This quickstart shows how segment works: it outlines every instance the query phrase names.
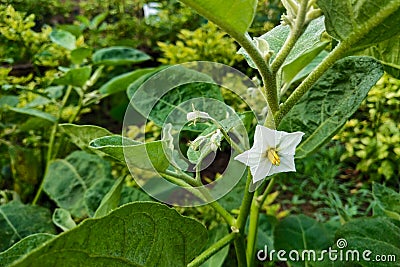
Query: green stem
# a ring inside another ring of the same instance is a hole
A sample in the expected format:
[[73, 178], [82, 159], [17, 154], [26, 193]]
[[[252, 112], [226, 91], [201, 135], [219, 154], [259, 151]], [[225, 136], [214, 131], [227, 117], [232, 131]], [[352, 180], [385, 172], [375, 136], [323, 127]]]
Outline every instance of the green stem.
[[75, 113], [70, 118], [68, 121], [69, 123], [73, 123], [75, 120], [79, 115], [82, 109], [83, 105], [83, 96], [79, 96], [79, 100], [77, 108]]
[[250, 266], [254, 266], [254, 260], [255, 254], [254, 250], [256, 242], [258, 226], [259, 210], [259, 205], [257, 200], [258, 192], [259, 191], [256, 191], [253, 199], [250, 211], [249, 226], [248, 234], [247, 239], [247, 247], [246, 251], [247, 259], [247, 265], [250, 267]]
[[238, 237], [234, 243], [238, 262], [239, 266], [246, 266], [247, 259], [246, 256], [246, 252], [244, 236], [245, 227], [249, 212], [250, 208], [253, 198], [254, 192], [248, 192], [251, 184], [252, 177], [249, 168], [248, 170], [248, 174], [245, 187], [243, 200], [240, 209], [235, 228], [239, 233]]
[[68, 86], [57, 115], [56, 120], [52, 128], [50, 135], [49, 142], [46, 159], [46, 166], [43, 178], [34, 198], [32, 202], [33, 205], [35, 205], [39, 199], [43, 190], [45, 179], [47, 175], [49, 168], [51, 162], [53, 158], [53, 149], [54, 147], [55, 137], [57, 133], [58, 126], [62, 113], [63, 109], [65, 106], [67, 102], [72, 90], [72, 86]]
[[268, 104], [273, 113], [277, 112], [279, 110], [278, 93], [277, 95], [276, 77], [272, 73], [270, 68], [268, 64], [249, 37], [244, 35], [234, 35], [230, 34], [246, 51], [253, 61], [257, 68], [262, 78], [264, 87], [265, 87], [265, 92]]
[[222, 238], [204, 251], [199, 255], [191, 262], [186, 266], [191, 267], [195, 267], [199, 266], [209, 259], [212, 256], [234, 240], [236, 238], [237, 234], [238, 233], [231, 232], [231, 233]]
[[244, 245], [245, 243], [244, 237], [243, 235], [239, 233], [237, 237], [234, 241], [235, 250], [238, 263], [238, 267], [246, 267], [247, 265], [246, 254], [246, 250]]
[[243, 153], [243, 150], [233, 141], [225, 130], [223, 126], [216, 120], [215, 119], [211, 119], [212, 123], [214, 123], [217, 128], [220, 129], [221, 132], [226, 140], [233, 149], [237, 151], [238, 154]]
[[273, 61], [271, 65], [271, 70], [274, 76], [278, 71], [283, 64], [289, 54], [292, 50], [301, 34], [303, 33], [305, 20], [307, 11], [308, 0], [302, 0], [299, 10], [297, 14], [295, 23], [293, 29], [291, 29], [289, 37], [288, 37], [280, 50]]
[[275, 177], [273, 177], [269, 182], [267, 187], [262, 195], [261, 199], [259, 201], [259, 207], [261, 208], [263, 205], [268, 196], [272, 189], [275, 183]]
[[249, 190], [252, 178], [249, 168], [248, 171], [248, 175], [245, 188], [244, 195], [237, 220], [237, 224], [236, 227], [241, 233], [246, 223], [253, 197], [254, 193], [255, 192], [249, 192]]
[[360, 40], [372, 29], [379, 26], [384, 20], [400, 8], [400, 1], [393, 1], [382, 9], [375, 15], [370, 18], [363, 26], [356, 29], [332, 51], [302, 82], [289, 97], [281, 107], [278, 112], [274, 112], [275, 122], [277, 127], [283, 118], [292, 108], [297, 102], [332, 65], [341, 58]]
[[254, 266], [255, 258], [255, 246], [257, 239], [258, 223], [260, 210], [264, 202], [268, 195], [271, 191], [275, 182], [275, 176], [269, 182], [264, 192], [260, 201], [258, 199], [258, 194], [259, 190], [256, 191], [253, 200], [250, 211], [249, 227], [246, 253], [247, 257], [247, 263], [249, 267]]

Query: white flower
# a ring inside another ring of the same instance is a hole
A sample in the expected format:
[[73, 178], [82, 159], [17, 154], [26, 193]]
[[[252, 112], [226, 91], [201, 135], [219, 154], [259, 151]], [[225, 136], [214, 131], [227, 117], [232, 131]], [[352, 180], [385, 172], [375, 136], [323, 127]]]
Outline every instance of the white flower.
[[250, 170], [253, 177], [253, 184], [262, 181], [265, 177], [281, 172], [285, 172], [296, 171], [294, 161], [295, 149], [300, 142], [304, 133], [300, 132], [289, 133], [270, 129], [261, 125], [257, 125], [255, 130], [254, 143], [251, 149], [235, 157], [235, 159], [250, 167]]

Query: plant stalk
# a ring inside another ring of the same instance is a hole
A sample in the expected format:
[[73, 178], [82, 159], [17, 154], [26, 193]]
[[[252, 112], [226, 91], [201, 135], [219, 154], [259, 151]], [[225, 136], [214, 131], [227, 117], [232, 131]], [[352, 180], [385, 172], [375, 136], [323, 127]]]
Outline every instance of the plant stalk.
[[65, 106], [72, 91], [72, 86], [68, 86], [57, 115], [56, 121], [55, 121], [50, 134], [49, 143], [46, 158], [46, 165], [44, 175], [39, 187], [34, 198], [32, 202], [33, 205], [35, 205], [39, 199], [43, 190], [45, 179], [47, 175], [49, 168], [51, 162], [53, 158], [53, 153], [55, 138], [62, 113], [63, 110]]
[[288, 37], [280, 50], [273, 61], [271, 65], [271, 72], [275, 76], [279, 69], [283, 64], [289, 54], [292, 50], [304, 30], [304, 24], [307, 12], [308, 0], [303, 0], [298, 11], [293, 29], [292, 28]]
[[339, 43], [327, 57], [308, 75], [283, 104], [278, 112], [274, 112], [275, 124], [276, 122], [277, 127], [284, 117], [298, 101], [314, 84], [336, 61], [340, 59], [360, 40], [372, 29], [379, 26], [384, 20], [400, 8], [400, 2], [396, 1], [393, 1], [384, 8], [380, 10], [377, 14], [369, 19], [363, 26], [358, 28], [349, 35], [346, 39]]
[[186, 266], [191, 267], [195, 267], [199, 266], [209, 259], [209, 258], [215, 254], [235, 239], [238, 233], [232, 232], [231, 233], [222, 238], [204, 251], [199, 255], [191, 262]]

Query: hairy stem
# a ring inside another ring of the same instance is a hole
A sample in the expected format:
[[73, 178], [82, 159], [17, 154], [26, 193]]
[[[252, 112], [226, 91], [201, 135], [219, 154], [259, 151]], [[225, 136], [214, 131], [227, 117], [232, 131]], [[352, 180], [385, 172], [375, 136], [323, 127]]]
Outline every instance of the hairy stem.
[[251, 58], [255, 64], [262, 78], [263, 83], [268, 104], [273, 113], [277, 112], [279, 109], [278, 95], [277, 93], [276, 78], [271, 71], [270, 67], [266, 60], [265, 60], [251, 40], [250, 37], [242, 35], [238, 36], [234, 35], [236, 36], [232, 36], [246, 51]]
[[341, 58], [361, 39], [372, 29], [379, 26], [384, 20], [398, 10], [400, 6], [400, 2], [396, 1], [393, 1], [382, 9], [375, 15], [368, 20], [363, 26], [358, 28], [354, 31], [333, 50], [302, 82], [282, 105], [279, 111], [274, 113], [275, 121], [277, 127], [283, 118], [292, 108], [297, 102], [315, 83], [335, 62]]
[[304, 24], [306, 16], [307, 10], [308, 0], [302, 0], [299, 10], [297, 14], [296, 19], [294, 26], [291, 30], [289, 35], [282, 47], [276, 56], [271, 65], [271, 70], [273, 75], [276, 75], [279, 69], [283, 64], [290, 52], [291, 52], [297, 41], [303, 32], [304, 28]]

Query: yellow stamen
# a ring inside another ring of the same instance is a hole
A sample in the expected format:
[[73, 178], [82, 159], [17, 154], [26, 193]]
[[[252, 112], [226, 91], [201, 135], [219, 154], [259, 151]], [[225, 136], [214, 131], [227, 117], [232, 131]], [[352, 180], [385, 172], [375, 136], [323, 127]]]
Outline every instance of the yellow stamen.
[[271, 148], [267, 150], [267, 157], [273, 165], [278, 166], [280, 165], [280, 158], [277, 153], [275, 149], [273, 148]]

